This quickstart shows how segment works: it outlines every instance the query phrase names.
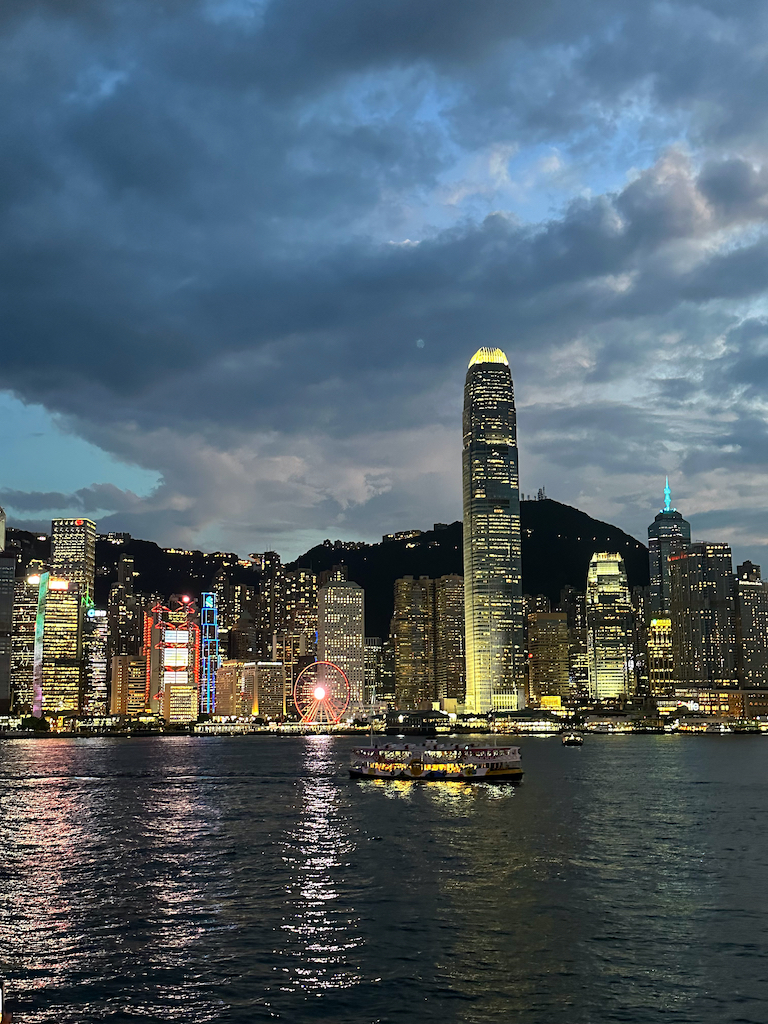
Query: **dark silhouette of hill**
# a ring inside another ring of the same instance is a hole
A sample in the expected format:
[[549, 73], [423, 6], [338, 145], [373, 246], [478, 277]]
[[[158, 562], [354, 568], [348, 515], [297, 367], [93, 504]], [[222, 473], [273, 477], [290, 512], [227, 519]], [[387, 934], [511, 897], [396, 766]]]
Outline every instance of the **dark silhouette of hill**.
[[[649, 581], [648, 552], [644, 545], [614, 526], [594, 519], [577, 509], [550, 499], [521, 502], [523, 578], [524, 592], [532, 594], [544, 594], [557, 603], [562, 588], [569, 585], [584, 591], [589, 559], [595, 551], [615, 551], [624, 557], [630, 586], [647, 586]], [[393, 585], [395, 580], [406, 575], [437, 577], [453, 573], [463, 574], [462, 523], [455, 522], [446, 527], [423, 532], [419, 537], [369, 545], [335, 546], [327, 542], [308, 551], [289, 566], [309, 568], [318, 573], [340, 563], [347, 565], [349, 578], [365, 588], [367, 635], [387, 637], [393, 609]]]
[[[633, 537], [574, 508], [549, 499], [521, 502], [523, 577], [524, 592], [531, 594], [544, 594], [557, 603], [562, 588], [569, 585], [584, 591], [589, 560], [595, 551], [616, 551], [624, 557], [630, 586], [648, 585], [648, 549]], [[456, 522], [413, 538], [383, 543], [333, 546], [330, 541], [309, 550], [286, 568], [307, 567], [318, 573], [342, 562], [348, 566], [348, 577], [366, 589], [366, 634], [387, 638], [393, 607], [393, 581], [405, 575], [437, 577], [453, 573], [463, 574], [462, 523]], [[166, 598], [175, 593], [186, 593], [195, 598], [211, 588], [214, 576], [222, 566], [227, 566], [232, 577], [255, 586], [259, 580], [259, 571], [238, 565], [238, 556], [232, 553], [166, 550], [152, 542], [135, 539], [119, 544], [97, 540], [95, 601], [98, 607], [106, 607], [109, 589], [117, 578], [117, 566], [121, 553], [133, 556], [136, 570], [135, 589], [146, 594], [158, 594]], [[49, 559], [50, 541], [30, 532], [8, 529], [8, 554], [16, 554], [19, 562], [17, 573], [25, 570], [31, 558]]]

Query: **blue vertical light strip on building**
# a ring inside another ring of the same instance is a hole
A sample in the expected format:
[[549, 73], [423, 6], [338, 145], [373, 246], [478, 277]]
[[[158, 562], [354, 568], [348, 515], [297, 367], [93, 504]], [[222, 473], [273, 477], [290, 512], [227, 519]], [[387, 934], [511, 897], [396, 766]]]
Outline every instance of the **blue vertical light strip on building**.
[[218, 640], [218, 628], [217, 597], [215, 593], [202, 593], [201, 622], [201, 690], [200, 709], [202, 713], [213, 714], [215, 710], [215, 690], [216, 674], [220, 664]]

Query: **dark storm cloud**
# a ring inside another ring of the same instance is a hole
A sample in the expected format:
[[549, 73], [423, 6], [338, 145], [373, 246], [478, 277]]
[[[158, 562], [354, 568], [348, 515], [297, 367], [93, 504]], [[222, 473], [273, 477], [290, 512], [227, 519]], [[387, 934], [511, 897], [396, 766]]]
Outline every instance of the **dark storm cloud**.
[[[164, 482], [145, 500], [107, 484], [67, 494], [14, 494], [18, 511], [43, 511], [54, 498], [84, 511], [111, 512], [138, 533], [194, 529], [225, 516], [224, 492], [242, 489], [230, 502], [244, 521], [255, 488], [272, 531], [305, 529], [315, 515], [383, 530], [387, 517], [421, 506], [416, 477], [399, 481], [384, 440], [338, 454], [347, 437], [455, 427], [466, 358], [480, 344], [500, 345], [522, 366], [533, 351], [545, 366], [569, 343], [581, 344], [580, 382], [608, 388], [603, 400], [527, 414], [534, 454], [553, 451], [556, 464], [599, 464], [608, 472], [655, 471], [665, 435], [652, 401], [682, 404], [708, 394], [716, 371], [731, 390], [732, 423], [689, 447], [690, 471], [716, 454], [756, 460], [764, 432], [757, 402], [768, 374], [765, 356], [746, 331], [728, 333], [724, 352], [702, 348], [683, 371], [674, 363], [671, 337], [716, 336], [740, 321], [734, 302], [760, 302], [768, 283], [765, 225], [768, 197], [763, 106], [744, 97], [763, 95], [768, 81], [761, 49], [767, 6], [679, 2], [662, 5], [444, 0], [344, 0], [225, 4], [182, 2], [51, 3], [6, 4], [0, 15], [0, 102], [7, 113], [0, 129], [2, 386], [63, 416], [70, 429], [130, 462], [161, 471]], [[621, 187], [581, 196], [536, 225], [503, 210], [478, 218], [452, 213], [435, 199], [463, 147], [550, 141], [594, 167], [601, 162], [595, 132], [621, 151], [635, 126], [656, 158]], [[650, 408], [623, 404], [609, 389], [632, 379], [654, 381]], [[749, 132], [747, 152], [719, 151], [727, 136], [738, 147]], [[695, 153], [663, 145], [683, 137], [700, 149]], [[667, 333], [637, 335], [652, 317]], [[413, 458], [403, 440], [398, 458]]]

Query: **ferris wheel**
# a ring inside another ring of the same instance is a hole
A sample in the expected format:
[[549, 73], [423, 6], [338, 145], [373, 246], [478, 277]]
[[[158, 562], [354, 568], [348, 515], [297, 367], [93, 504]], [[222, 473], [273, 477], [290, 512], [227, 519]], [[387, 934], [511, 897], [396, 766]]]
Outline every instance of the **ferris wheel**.
[[344, 672], [332, 662], [323, 661], [313, 663], [304, 668], [297, 678], [294, 688], [294, 702], [303, 724], [337, 724], [342, 717], [350, 701], [351, 690], [349, 682]]

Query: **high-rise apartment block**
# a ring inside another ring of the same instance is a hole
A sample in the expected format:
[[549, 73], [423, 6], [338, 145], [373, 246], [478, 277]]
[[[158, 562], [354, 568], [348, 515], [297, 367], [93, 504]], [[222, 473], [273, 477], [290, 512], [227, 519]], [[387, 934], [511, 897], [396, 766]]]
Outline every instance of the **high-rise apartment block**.
[[465, 600], [466, 708], [474, 713], [517, 708], [524, 679], [524, 644], [518, 458], [515, 405], [512, 379], [506, 355], [499, 349], [480, 348], [469, 363], [464, 392], [463, 434], [464, 578]]
[[673, 658], [676, 685], [684, 687], [735, 688], [738, 684], [736, 665], [735, 610], [731, 550], [727, 544], [696, 542], [669, 556], [668, 562], [671, 590], [671, 607]]
[[599, 552], [592, 556], [588, 570], [586, 600], [588, 679], [590, 697], [595, 700], [607, 700], [621, 698], [629, 693], [631, 678], [629, 665], [632, 655], [632, 609], [624, 561], [618, 553]]
[[347, 580], [334, 580], [320, 588], [318, 594], [318, 661], [331, 661], [345, 673], [351, 687], [351, 702], [361, 704], [364, 700], [365, 665], [364, 624], [364, 590], [357, 584]]

